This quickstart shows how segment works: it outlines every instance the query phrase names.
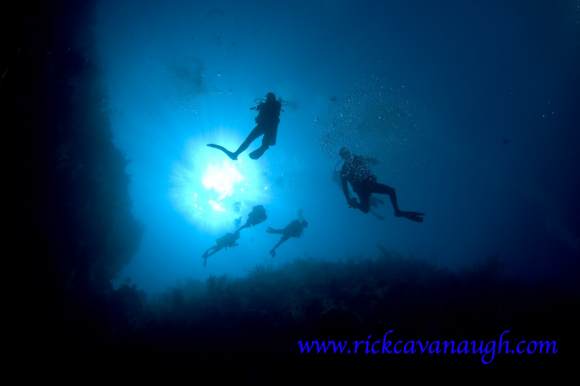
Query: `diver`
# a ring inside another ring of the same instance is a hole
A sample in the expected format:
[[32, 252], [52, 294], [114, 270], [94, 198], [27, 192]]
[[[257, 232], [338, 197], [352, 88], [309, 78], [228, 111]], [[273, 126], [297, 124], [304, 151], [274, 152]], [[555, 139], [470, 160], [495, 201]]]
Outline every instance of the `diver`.
[[229, 233], [217, 239], [215, 245], [207, 249], [202, 255], [204, 268], [207, 264], [208, 257], [216, 253], [225, 248], [229, 248], [233, 247], [238, 246], [237, 242], [239, 238], [239, 230], [234, 233]]
[[251, 109], [259, 112], [255, 119], [256, 125], [244, 141], [234, 153], [220, 145], [214, 144], [208, 144], [207, 146], [223, 151], [227, 156], [233, 160], [237, 160], [237, 157], [248, 148], [251, 143], [259, 137], [263, 136], [261, 146], [250, 153], [250, 158], [256, 160], [260, 158], [269, 147], [276, 144], [277, 133], [279, 122], [279, 117], [282, 110], [282, 104], [281, 100], [277, 99], [274, 93], [270, 92], [266, 95], [266, 99]]
[[259, 224], [263, 222], [267, 219], [267, 214], [264, 206], [260, 205], [256, 205], [248, 215], [247, 221], [235, 232], [240, 232], [242, 229], [251, 227]]
[[[345, 147], [340, 149], [339, 155], [344, 162], [340, 174], [342, 190], [348, 203], [351, 208], [359, 209], [364, 213], [369, 213], [371, 206], [371, 195], [374, 193], [388, 195], [394, 210], [395, 217], [402, 217], [417, 222], [422, 222], [425, 213], [399, 210], [395, 189], [387, 185], [377, 182], [377, 178], [370, 170], [368, 166], [372, 159], [354, 155]], [[350, 196], [348, 185], [349, 183], [353, 190], [358, 195], [359, 200]]]
[[274, 258], [276, 255], [276, 249], [282, 244], [291, 238], [299, 238], [302, 234], [304, 230], [308, 225], [307, 221], [301, 218], [293, 221], [284, 228], [282, 229], [278, 229], [270, 227], [266, 228], [268, 233], [277, 234], [281, 234], [282, 236], [278, 243], [271, 249], [270, 253]]

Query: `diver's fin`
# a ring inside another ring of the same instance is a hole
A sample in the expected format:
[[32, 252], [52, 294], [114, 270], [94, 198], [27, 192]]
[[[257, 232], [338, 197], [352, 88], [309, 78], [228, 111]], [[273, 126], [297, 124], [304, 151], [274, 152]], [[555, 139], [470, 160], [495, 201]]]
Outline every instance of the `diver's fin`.
[[423, 219], [424, 213], [419, 212], [407, 211], [403, 211], [399, 212], [398, 217], [403, 217], [416, 222], [423, 222]]
[[208, 147], [214, 148], [220, 150], [226, 154], [229, 158], [233, 160], [237, 160], [237, 156], [235, 153], [228, 150], [222, 146], [215, 144], [207, 144]]
[[256, 160], [260, 158], [265, 152], [268, 148], [268, 146], [263, 146], [251, 152], [249, 156], [253, 159]]

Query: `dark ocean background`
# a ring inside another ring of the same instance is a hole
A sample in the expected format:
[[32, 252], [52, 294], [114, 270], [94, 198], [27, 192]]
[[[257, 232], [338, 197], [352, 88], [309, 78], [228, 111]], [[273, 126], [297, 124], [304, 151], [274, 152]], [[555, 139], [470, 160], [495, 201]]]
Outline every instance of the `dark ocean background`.
[[[216, 361], [238, 363], [245, 357], [244, 374], [257, 381], [289, 362], [315, 370], [338, 362], [344, 368], [375, 370], [388, 366], [482, 367], [478, 358], [300, 357], [295, 340], [302, 338], [365, 338], [395, 328], [401, 336], [494, 338], [506, 328], [519, 337], [557, 339], [561, 353], [555, 357], [497, 358], [492, 367], [557, 367], [577, 356], [580, 255], [580, 109], [580, 4], [579, 0], [543, 1], [192, 1], [61, 1], [28, 3], [2, 17], [18, 23], [6, 32], [0, 84], [3, 128], [17, 137], [5, 143], [18, 170], [9, 188], [19, 199], [15, 261], [23, 265], [11, 293], [17, 304], [22, 348], [45, 358], [80, 353], [124, 359], [186, 357], [193, 367]], [[380, 162], [373, 169], [380, 181], [396, 188], [401, 208], [426, 212], [424, 224], [394, 217], [387, 199], [374, 216], [348, 208], [336, 177], [341, 146]], [[245, 152], [236, 163], [204, 145], [213, 141], [234, 149], [254, 126], [255, 112], [249, 109], [270, 90], [284, 100], [277, 143], [255, 162]], [[265, 205], [267, 222], [242, 231], [239, 246], [213, 255], [205, 268], [200, 255], [227, 231], [231, 233], [255, 205]], [[302, 237], [284, 243], [274, 259], [267, 253], [278, 238], [265, 232], [267, 226], [282, 227], [301, 215], [310, 222]], [[275, 364], [264, 366], [265, 356]]]

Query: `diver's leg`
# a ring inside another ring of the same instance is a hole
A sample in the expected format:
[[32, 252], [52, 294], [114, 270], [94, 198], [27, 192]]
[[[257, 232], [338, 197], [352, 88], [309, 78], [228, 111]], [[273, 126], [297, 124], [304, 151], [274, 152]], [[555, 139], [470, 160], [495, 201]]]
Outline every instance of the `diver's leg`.
[[261, 146], [255, 150], [251, 152], [249, 156], [253, 159], [255, 160], [260, 158], [270, 146], [270, 142], [271, 140], [267, 134], [266, 132], [263, 137]]
[[237, 160], [237, 158], [254, 140], [262, 134], [262, 131], [260, 127], [256, 126], [250, 133], [244, 141], [236, 151], [232, 152], [220, 145], [214, 144], [207, 144], [208, 147], [216, 148], [216, 149], [220, 150], [226, 154], [229, 158], [233, 160]]
[[382, 194], [387, 194], [390, 198], [396, 217], [403, 217], [416, 222], [422, 222], [423, 220], [424, 213], [411, 211], [403, 211], [399, 208], [396, 194], [395, 189], [387, 185], [375, 182], [372, 186], [372, 192]]
[[388, 195], [390, 199], [391, 203], [396, 214], [401, 212], [399, 207], [395, 189], [387, 185], [375, 182], [370, 187], [370, 189], [373, 193], [384, 194]]
[[279, 240], [279, 241], [272, 249], [270, 252], [270, 253], [274, 258], [276, 255], [276, 249], [286, 241], [288, 240], [288, 237], [284, 236]]
[[217, 246], [212, 246], [205, 251], [202, 256], [204, 268], [207, 264], [207, 259], [212, 255], [217, 252]]
[[359, 209], [364, 213], [368, 213], [370, 210], [370, 203], [371, 193], [368, 189], [362, 188], [355, 191], [358, 197], [359, 197], [359, 201], [357, 207]]
[[244, 141], [234, 153], [235, 159], [240, 154], [246, 150], [253, 141], [263, 134], [263, 131], [260, 126], [256, 126], [250, 133]]
[[221, 250], [221, 247], [215, 246], [213, 246], [207, 250], [206, 251], [203, 256], [205, 258], [211, 256], [216, 253], [220, 250]]

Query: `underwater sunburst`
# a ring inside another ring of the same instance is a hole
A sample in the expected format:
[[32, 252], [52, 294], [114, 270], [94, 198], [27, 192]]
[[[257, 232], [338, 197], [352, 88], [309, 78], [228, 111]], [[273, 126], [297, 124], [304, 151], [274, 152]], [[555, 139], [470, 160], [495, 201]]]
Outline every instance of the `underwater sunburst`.
[[[206, 147], [205, 141], [193, 140], [188, 143], [184, 159], [174, 166], [172, 176], [172, 185], [171, 196], [174, 206], [192, 222], [198, 225], [214, 230], [231, 228], [237, 218], [242, 217], [246, 210], [257, 204], [263, 204], [269, 200], [269, 184], [261, 170], [260, 162], [240, 157], [237, 161], [233, 161], [223, 155], [223, 153]], [[220, 139], [221, 143], [231, 144], [233, 148], [239, 140], [227, 137]]]

